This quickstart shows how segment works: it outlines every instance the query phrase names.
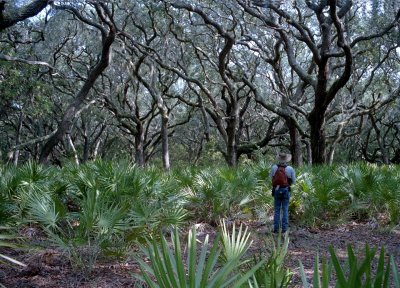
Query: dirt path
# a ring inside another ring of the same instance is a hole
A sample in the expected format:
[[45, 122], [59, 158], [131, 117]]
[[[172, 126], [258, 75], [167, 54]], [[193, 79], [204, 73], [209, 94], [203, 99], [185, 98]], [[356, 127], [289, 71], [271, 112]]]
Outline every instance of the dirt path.
[[[8, 288], [15, 287], [82, 287], [86, 288], [93, 287], [140, 287], [130, 274], [139, 272], [137, 265], [131, 260], [126, 261], [100, 262], [96, 266], [90, 278], [78, 273], [73, 272], [66, 257], [61, 254], [56, 250], [48, 249], [44, 251], [24, 253], [3, 249], [0, 253], [9, 255], [29, 265], [25, 268], [8, 265], [0, 262], [0, 283]], [[350, 223], [342, 226], [324, 230], [313, 230], [295, 227], [290, 232], [290, 240], [287, 258], [287, 266], [294, 272], [293, 287], [302, 287], [299, 275], [299, 260], [303, 263], [308, 279], [312, 278], [314, 260], [317, 253], [322, 257], [328, 257], [328, 246], [333, 245], [339, 257], [345, 257], [348, 244], [351, 244], [355, 251], [361, 251], [361, 256], [366, 242], [371, 247], [385, 247], [386, 254], [391, 254], [395, 256], [398, 264], [400, 264], [400, 229], [386, 230], [375, 227], [369, 224]], [[265, 244], [265, 238], [271, 237], [268, 227], [254, 224], [249, 226], [253, 233], [254, 241], [252, 249], [257, 250], [262, 249]], [[201, 233], [212, 233], [211, 227], [205, 227]]]

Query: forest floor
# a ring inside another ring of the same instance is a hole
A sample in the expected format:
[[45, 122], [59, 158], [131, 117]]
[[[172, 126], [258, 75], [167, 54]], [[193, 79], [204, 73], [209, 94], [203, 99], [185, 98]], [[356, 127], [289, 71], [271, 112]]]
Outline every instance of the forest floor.
[[[23, 250], [2, 249], [0, 252], [27, 264], [27, 268], [0, 262], [0, 287], [66, 287], [70, 288], [75, 287], [91, 288], [96, 287], [142, 287], [132, 274], [140, 272], [137, 264], [133, 259], [119, 261], [99, 259], [89, 277], [72, 268], [66, 256], [57, 249], [49, 248], [40, 251], [32, 249]], [[311, 283], [314, 261], [317, 254], [321, 257], [329, 258], [328, 246], [333, 245], [339, 258], [345, 258], [347, 254], [347, 247], [350, 243], [354, 250], [362, 255], [367, 242], [370, 248], [384, 246], [386, 255], [394, 255], [399, 266], [400, 262], [400, 226], [392, 229], [381, 228], [373, 223], [360, 223], [353, 222], [324, 229], [312, 229], [295, 226], [291, 228], [289, 236], [289, 246], [286, 261], [286, 265], [293, 273], [292, 283], [291, 287], [302, 287], [299, 270], [299, 260], [303, 264], [307, 277]], [[270, 227], [257, 222], [247, 223], [252, 233], [253, 243], [250, 252], [263, 251], [269, 240], [276, 236], [271, 236]], [[199, 234], [215, 234], [215, 229], [204, 224]]]

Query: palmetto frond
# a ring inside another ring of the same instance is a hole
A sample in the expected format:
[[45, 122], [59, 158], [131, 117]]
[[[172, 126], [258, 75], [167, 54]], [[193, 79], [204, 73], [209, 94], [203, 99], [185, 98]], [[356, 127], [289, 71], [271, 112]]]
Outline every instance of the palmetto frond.
[[196, 215], [204, 221], [216, 223], [219, 218], [234, 217], [242, 213], [243, 208], [250, 204], [259, 194], [260, 188], [258, 178], [253, 174], [251, 169], [236, 169], [224, 167], [225, 168], [204, 169], [194, 176], [193, 186], [188, 191], [188, 197], [192, 205], [191, 207]]
[[31, 221], [42, 224], [46, 229], [51, 229], [53, 230], [58, 229], [58, 225], [61, 218], [66, 211], [62, 209], [63, 205], [56, 205], [56, 202], [59, 202], [46, 193], [36, 191], [35, 193], [31, 193], [28, 204], [28, 220]]
[[267, 260], [254, 274], [252, 278], [248, 280], [249, 287], [253, 288], [260, 287], [269, 287], [273, 288], [278, 287], [284, 288], [285, 287], [290, 287], [291, 279], [294, 273], [290, 269], [286, 267], [285, 262], [288, 250], [289, 242], [289, 234], [285, 233], [284, 237], [284, 241], [281, 241], [281, 237], [279, 236], [277, 242], [272, 238], [267, 240], [271, 240], [272, 242], [266, 241], [265, 246], [270, 247], [270, 253], [268, 256], [262, 255], [255, 255], [254, 258], [253, 263], [257, 263], [260, 259], [267, 258]]
[[225, 220], [220, 221], [220, 226], [222, 230], [222, 236], [221, 240], [223, 245], [223, 258], [225, 262], [234, 261], [232, 260], [236, 259], [240, 260], [244, 254], [252, 244], [252, 241], [250, 241], [250, 232], [248, 232], [248, 228], [246, 226], [243, 230], [243, 225], [241, 224], [238, 231], [236, 230], [235, 223], [232, 226], [232, 232], [229, 231]]
[[144, 262], [140, 256], [137, 258], [144, 276], [133, 275], [144, 282], [150, 287], [163, 287], [167, 288], [174, 287], [196, 287], [200, 288], [213, 287], [241, 287], [254, 273], [264, 262], [264, 260], [256, 264], [243, 274], [237, 273], [233, 273], [236, 269], [240, 259], [236, 257], [224, 263], [218, 263], [219, 256], [221, 253], [221, 248], [219, 248], [219, 235], [214, 241], [212, 245], [210, 244], [208, 234], [201, 243], [200, 249], [196, 249], [198, 241], [194, 227], [189, 233], [187, 245], [187, 256], [185, 261], [179, 236], [175, 228], [172, 239], [172, 250], [169, 246], [165, 237], [161, 235], [161, 243], [157, 243], [154, 239], [147, 241], [147, 246], [142, 246], [142, 250], [146, 256], [150, 259], [150, 263]]
[[[8, 227], [0, 226], [0, 248], [5, 247], [10, 248], [14, 248], [18, 247], [18, 246], [15, 241], [18, 237], [13, 233], [11, 232], [10, 234], [11, 228]], [[4, 260], [20, 266], [26, 266], [25, 264], [15, 259], [3, 254], [0, 254], [0, 262]]]
[[342, 206], [338, 204], [341, 203], [346, 196], [342, 192], [342, 183], [335, 175], [335, 168], [331, 165], [326, 167], [317, 167], [319, 168], [304, 167], [303, 170], [299, 169], [297, 182], [294, 193], [296, 197], [302, 197], [304, 202], [304, 221], [306, 222], [315, 223], [315, 218], [321, 218], [327, 220], [330, 218], [336, 218], [338, 211]]

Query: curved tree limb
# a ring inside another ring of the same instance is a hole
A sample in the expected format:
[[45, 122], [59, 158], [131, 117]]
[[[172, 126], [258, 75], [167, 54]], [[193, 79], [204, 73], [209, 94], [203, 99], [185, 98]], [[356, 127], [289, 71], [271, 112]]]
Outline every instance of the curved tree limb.
[[9, 11], [7, 3], [7, 1], [0, 1], [0, 31], [12, 26], [19, 22], [27, 19], [36, 15], [42, 11], [52, 1], [48, 0], [35, 0], [19, 8], [14, 8]]
[[[42, 163], [46, 163], [50, 154], [62, 139], [72, 124], [77, 112], [86, 99], [95, 82], [98, 78], [109, 65], [110, 59], [111, 47], [116, 37], [117, 29], [112, 23], [111, 21], [101, 21], [107, 25], [103, 26], [83, 17], [79, 17], [80, 13], [75, 8], [67, 6], [63, 6], [62, 9], [65, 9], [74, 14], [82, 21], [89, 25], [96, 27], [101, 31], [102, 37], [102, 48], [100, 60], [98, 62], [89, 72], [88, 76], [83, 85], [77, 94], [74, 100], [70, 103], [65, 112], [55, 134], [49, 139], [43, 147], [41, 152], [39, 161]], [[94, 2], [93, 4], [96, 8], [97, 14], [102, 9], [101, 4]], [[113, 16], [107, 14], [108, 11], [103, 10], [102, 13], [106, 13], [108, 18]], [[104, 17], [102, 14], [100, 18]]]
[[330, 0], [330, 13], [333, 23], [336, 28], [338, 37], [337, 43], [338, 47], [342, 48], [345, 54], [345, 65], [344, 70], [342, 74], [332, 85], [329, 90], [326, 98], [324, 103], [327, 107], [334, 98], [340, 89], [345, 86], [350, 78], [352, 72], [352, 68], [353, 58], [351, 49], [345, 38], [343, 25], [340, 21], [336, 11], [336, 4], [337, 6], [336, 0]]
[[14, 57], [6, 55], [0, 54], [0, 60], [9, 61], [18, 62], [30, 65], [40, 65], [48, 67], [51, 70], [56, 70], [56, 68], [48, 63], [43, 61], [30, 60]]
[[372, 39], [381, 37], [386, 34], [392, 29], [398, 25], [399, 25], [400, 21], [400, 9], [399, 9], [394, 20], [380, 31], [377, 33], [372, 34], [364, 36], [360, 36], [356, 38], [351, 42], [350, 47], [353, 47], [358, 43], [362, 41], [367, 41]]

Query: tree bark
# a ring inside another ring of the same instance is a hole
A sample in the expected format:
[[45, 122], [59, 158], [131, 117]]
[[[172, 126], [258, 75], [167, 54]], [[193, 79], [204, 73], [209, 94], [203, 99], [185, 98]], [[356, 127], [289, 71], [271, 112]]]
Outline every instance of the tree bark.
[[135, 148], [135, 162], [138, 166], [143, 167], [145, 166], [145, 153], [144, 151], [145, 133], [143, 125], [139, 124], [137, 124], [136, 130], [137, 130], [134, 136], [135, 138], [135, 144], [134, 142]]
[[[21, 109], [19, 117], [19, 121], [17, 130], [16, 139], [15, 143], [17, 147], [20, 143], [21, 133], [23, 121], [24, 115], [23, 111]], [[20, 152], [20, 151], [21, 150], [17, 149], [13, 152], [13, 163], [15, 167], [16, 165], [17, 167], [19, 158]]]
[[83, 153], [82, 156], [82, 163], [84, 163], [89, 159], [90, 151], [90, 145], [88, 137], [84, 137]]
[[289, 129], [290, 141], [290, 149], [292, 156], [292, 161], [293, 165], [297, 166], [301, 166], [303, 163], [303, 157], [301, 143], [301, 139], [300, 134], [295, 124], [292, 119], [291, 120], [290, 118], [286, 120], [286, 125], [287, 125]]
[[[139, 61], [136, 65], [135, 74], [138, 79], [145, 87], [151, 95], [157, 107], [161, 117], [161, 129], [160, 133], [161, 135], [162, 155], [163, 167], [165, 171], [169, 171], [170, 167], [169, 149], [168, 138], [169, 138], [168, 131], [169, 113], [168, 109], [165, 104], [163, 97], [157, 87], [156, 82], [157, 84], [156, 73], [154, 63], [148, 63], [149, 65], [150, 82], [144, 79], [139, 72], [140, 64], [141, 66], [142, 61]], [[143, 61], [146, 58], [142, 58]]]
[[32, 1], [28, 4], [18, 8], [14, 8], [14, 10], [8, 11], [7, 7], [7, 1], [0, 1], [0, 32], [7, 28], [12, 26], [19, 22], [36, 15], [42, 11], [51, 1], [49, 0], [36, 0]]
[[[352, 72], [352, 56], [351, 45], [346, 41], [344, 29], [340, 19], [348, 12], [351, 6], [351, 1], [348, 1], [347, 5], [341, 5], [339, 11], [337, 11], [338, 5], [336, 0], [330, 0], [328, 1], [320, 1], [318, 5], [306, 0], [307, 5], [315, 14], [319, 23], [320, 34], [318, 44], [315, 40], [310, 29], [282, 9], [270, 5], [269, 8], [281, 17], [287, 20], [288, 27], [279, 24], [268, 17], [247, 5], [241, 4], [245, 11], [260, 19], [269, 26], [275, 28], [284, 42], [284, 48], [286, 52], [289, 65], [302, 81], [314, 89], [314, 105], [311, 111], [307, 114], [307, 118], [310, 128], [310, 139], [312, 164], [322, 164], [326, 162], [325, 116], [327, 109], [340, 90], [345, 86], [349, 79]], [[295, 38], [306, 45], [312, 57], [313, 64], [307, 67], [315, 67], [317, 76], [312, 75], [313, 70], [306, 70], [298, 60], [297, 52], [293, 43], [293, 38]], [[333, 59], [343, 59], [341, 64], [343, 67], [342, 72], [338, 75], [333, 74], [329, 67], [329, 63]], [[341, 53], [340, 58], [335, 58], [335, 49], [340, 49]], [[299, 35], [292, 38], [291, 32]], [[329, 16], [326, 12], [325, 8], [329, 8]], [[332, 44], [335, 39], [337, 42], [335, 46]], [[290, 31], [288, 34], [286, 27]]]
[[237, 132], [236, 134], [237, 122], [236, 117], [231, 117], [231, 119], [228, 119], [227, 128], [226, 127], [227, 137], [227, 144], [226, 156], [225, 156], [227, 164], [231, 167], [235, 167], [237, 164], [238, 157], [237, 140]]
[[[79, 109], [86, 99], [89, 92], [97, 79], [107, 67], [110, 61], [111, 46], [114, 41], [116, 33], [116, 28], [112, 22], [107, 20], [108, 29], [100, 25], [82, 17], [77, 10], [71, 8], [70, 10], [81, 20], [90, 25], [100, 29], [102, 36], [102, 42], [103, 46], [100, 60], [89, 73], [88, 77], [76, 97], [66, 110], [58, 127], [55, 133], [45, 144], [42, 149], [39, 160], [40, 163], [47, 163], [49, 155], [51, 154], [53, 150], [63, 138], [66, 133], [70, 128]], [[99, 10], [104, 5], [95, 3], [96, 11], [100, 14]], [[103, 14], [98, 16], [103, 19], [104, 15]]]
[[77, 166], [79, 166], [80, 163], [79, 158], [77, 154], [77, 152], [74, 144], [70, 134], [67, 134], [67, 138], [69, 145], [70, 146], [72, 151], [74, 155], [74, 159]]
[[320, 110], [315, 108], [309, 115], [308, 119], [310, 126], [310, 136], [311, 154], [312, 164], [324, 164], [326, 161], [326, 147], [325, 124], [325, 112]]
[[161, 133], [162, 141], [162, 153], [163, 167], [165, 171], [169, 171], [170, 170], [170, 166], [169, 147], [169, 143], [168, 126], [169, 118], [167, 114], [163, 112], [162, 117]]
[[378, 126], [377, 125], [374, 115], [371, 113], [370, 112], [369, 116], [371, 123], [376, 135], [376, 137], [382, 157], [382, 160], [384, 164], [389, 164], [390, 160], [389, 159], [388, 153], [385, 146], [384, 141], [384, 140], [381, 136], [380, 130]]

